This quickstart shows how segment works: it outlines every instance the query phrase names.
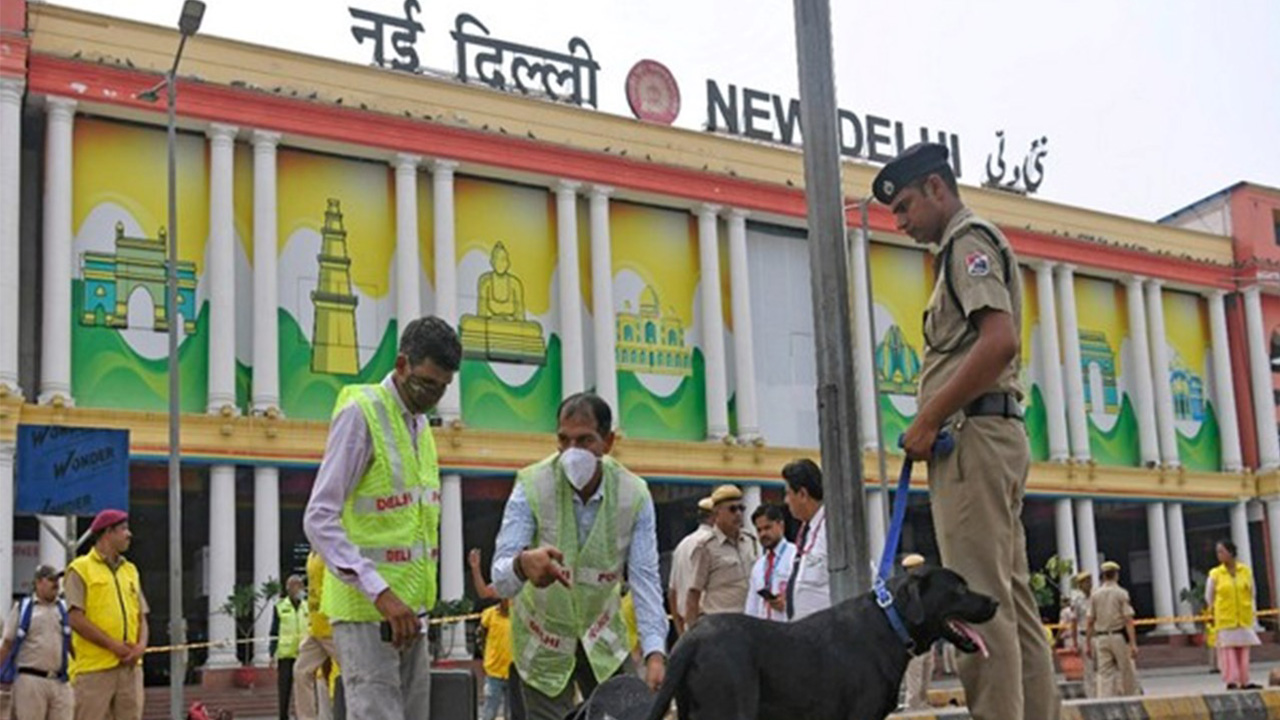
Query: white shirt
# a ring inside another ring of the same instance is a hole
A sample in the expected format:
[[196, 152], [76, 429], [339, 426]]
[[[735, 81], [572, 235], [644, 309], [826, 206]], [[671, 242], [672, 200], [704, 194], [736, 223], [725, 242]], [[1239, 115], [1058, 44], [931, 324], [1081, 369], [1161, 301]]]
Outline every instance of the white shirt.
[[696, 529], [680, 541], [673, 552], [670, 571], [668, 588], [676, 592], [676, 606], [675, 610], [680, 617], [684, 617], [687, 596], [693, 577], [692, 553], [700, 540], [710, 534], [712, 530], [710, 524], [700, 524]]
[[771, 549], [762, 551], [752, 569], [745, 611], [747, 615], [764, 619], [785, 622], [787, 613], [775, 611], [760, 595], [758, 591], [767, 588], [775, 594], [785, 596], [786, 588], [795, 554], [795, 545], [783, 538]]
[[825, 506], [822, 506], [807, 524], [807, 532], [803, 531], [798, 540], [803, 539], [803, 544], [797, 546], [798, 563], [789, 581], [794, 587], [792, 599], [794, 604], [792, 620], [798, 620], [806, 616], [830, 607], [827, 540], [825, 524]]

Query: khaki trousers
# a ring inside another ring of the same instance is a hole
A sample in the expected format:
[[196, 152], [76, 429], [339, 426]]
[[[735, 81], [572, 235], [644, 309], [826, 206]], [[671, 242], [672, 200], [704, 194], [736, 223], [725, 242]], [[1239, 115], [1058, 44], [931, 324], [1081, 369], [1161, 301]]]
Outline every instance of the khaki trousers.
[[72, 720], [74, 708], [74, 696], [68, 683], [56, 680], [25, 674], [17, 674], [13, 686], [14, 717], [18, 720]]
[[1112, 634], [1100, 636], [1095, 636], [1093, 645], [1096, 657], [1097, 698], [1125, 697], [1137, 695], [1136, 669], [1125, 634]]
[[1059, 720], [1062, 710], [1051, 655], [1029, 581], [1025, 531], [1021, 519], [1030, 452], [1022, 422], [998, 417], [966, 418], [953, 429], [957, 445], [950, 455], [929, 461], [929, 475], [931, 508], [943, 565], [961, 574], [972, 589], [995, 598], [1000, 604], [995, 618], [978, 627], [990, 651], [990, 658], [962, 653], [957, 662], [970, 713], [974, 720]]
[[128, 666], [121, 665], [111, 669], [80, 674], [71, 681], [75, 697], [75, 720], [141, 720], [143, 709], [143, 673], [140, 663]]
[[[318, 720], [320, 703], [318, 697], [316, 671], [322, 668], [326, 660], [336, 660], [336, 651], [332, 637], [318, 638], [308, 634], [300, 645], [294, 667], [293, 682], [293, 694], [296, 713], [298, 720]], [[327, 676], [324, 680], [324, 688], [328, 687]]]

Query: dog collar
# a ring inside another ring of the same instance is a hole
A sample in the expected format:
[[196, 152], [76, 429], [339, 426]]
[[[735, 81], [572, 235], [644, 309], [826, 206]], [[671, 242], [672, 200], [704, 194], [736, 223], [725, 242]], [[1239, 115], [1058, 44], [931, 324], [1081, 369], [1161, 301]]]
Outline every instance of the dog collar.
[[915, 643], [906, 628], [894, 605], [893, 598], [882, 578], [877, 578], [873, 585], [873, 590], [877, 604], [885, 614], [891, 626], [909, 653], [914, 655]]

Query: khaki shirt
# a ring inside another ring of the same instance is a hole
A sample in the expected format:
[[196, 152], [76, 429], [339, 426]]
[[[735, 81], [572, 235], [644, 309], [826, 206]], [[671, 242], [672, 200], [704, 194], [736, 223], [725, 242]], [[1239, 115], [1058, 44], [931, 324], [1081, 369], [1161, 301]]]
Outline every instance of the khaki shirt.
[[[61, 612], [55, 603], [47, 603], [36, 599], [32, 608], [31, 620], [28, 633], [20, 649], [16, 664], [20, 668], [32, 668], [45, 672], [57, 672], [62, 666], [63, 634]], [[4, 641], [14, 641], [20, 621], [19, 608], [21, 603], [15, 603], [8, 617], [3, 637]]]
[[[919, 400], [922, 405], [939, 392], [959, 367], [978, 336], [977, 330], [968, 320], [974, 313], [985, 308], [1011, 314], [1016, 334], [1021, 334], [1022, 292], [1021, 274], [1011, 248], [1001, 232], [980, 219], [968, 208], [964, 208], [949, 221], [941, 247], [935, 261], [935, 285], [927, 307], [923, 326], [925, 345], [919, 383]], [[988, 391], [1012, 393], [1021, 398], [1023, 393], [1018, 377], [1022, 362], [1020, 350]], [[941, 263], [948, 245], [952, 246], [949, 272], [956, 295], [952, 298]], [[975, 221], [992, 230], [999, 247], [994, 246], [989, 236], [971, 227]], [[999, 249], [1004, 249], [1010, 262], [1008, 284], [1005, 283], [1005, 256]]]
[[758, 555], [757, 538], [742, 530], [735, 543], [718, 528], [714, 528], [710, 534], [706, 536], [695, 546], [692, 556], [692, 576], [689, 587], [701, 591], [699, 609], [703, 614], [744, 612], [752, 567]]
[[1107, 633], [1126, 629], [1127, 621], [1135, 616], [1128, 591], [1114, 583], [1104, 583], [1092, 593], [1089, 603], [1088, 617], [1094, 618], [1094, 634]]

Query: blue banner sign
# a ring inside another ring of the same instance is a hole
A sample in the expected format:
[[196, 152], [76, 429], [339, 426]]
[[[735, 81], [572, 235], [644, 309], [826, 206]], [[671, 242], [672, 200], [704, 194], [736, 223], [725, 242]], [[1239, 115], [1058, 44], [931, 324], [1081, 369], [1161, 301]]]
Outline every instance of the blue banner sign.
[[129, 432], [124, 430], [36, 425], [18, 425], [15, 514], [34, 514], [91, 516], [106, 508], [128, 509], [129, 471]]

